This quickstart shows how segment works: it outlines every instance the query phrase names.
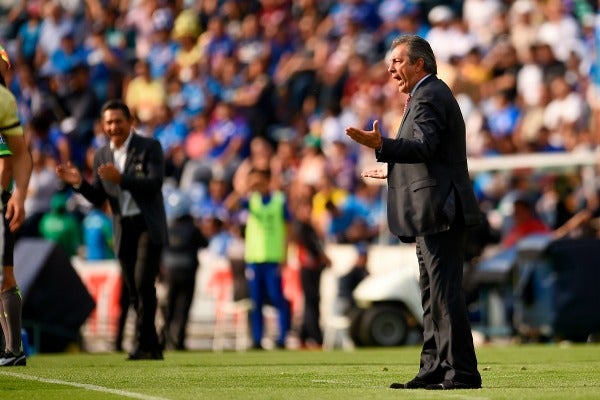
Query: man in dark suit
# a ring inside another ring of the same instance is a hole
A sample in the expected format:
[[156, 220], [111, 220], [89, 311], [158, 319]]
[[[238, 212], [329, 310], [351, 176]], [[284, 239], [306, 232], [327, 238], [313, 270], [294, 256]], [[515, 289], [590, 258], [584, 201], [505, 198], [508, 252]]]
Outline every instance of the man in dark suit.
[[121, 100], [109, 100], [102, 108], [102, 120], [104, 132], [108, 135], [110, 142], [96, 152], [94, 159], [93, 181], [89, 183], [82, 177], [80, 172], [70, 163], [58, 165], [56, 171], [58, 176], [95, 205], [100, 206], [107, 198], [111, 207], [114, 220], [114, 233], [115, 251], [122, 267], [125, 281], [129, 290], [131, 302], [137, 312], [136, 331], [136, 346], [129, 356], [130, 360], [163, 358], [161, 347], [159, 343], [155, 323], [155, 316], [157, 305], [155, 281], [158, 274], [162, 249], [168, 239], [162, 192], [162, 185], [164, 173], [164, 158], [161, 146], [158, 141], [137, 135], [132, 129], [132, 118], [128, 108]]
[[357, 142], [375, 150], [377, 161], [387, 163], [387, 170], [378, 168], [362, 172], [362, 176], [388, 180], [388, 221], [390, 230], [404, 242], [415, 242], [420, 274], [419, 281], [424, 312], [423, 341], [419, 371], [414, 379], [406, 383], [393, 383], [391, 387], [397, 389], [440, 389], [481, 388], [481, 383], [465, 301], [461, 286], [466, 235], [468, 227], [479, 223], [480, 213], [472, 188], [467, 168], [464, 120], [458, 105], [448, 86], [436, 77], [437, 69], [435, 57], [429, 43], [418, 36], [405, 35], [392, 42], [388, 72], [398, 83], [399, 91], [408, 95], [407, 107], [396, 138], [383, 138], [380, 132], [378, 120], [374, 122], [372, 130], [368, 131], [350, 127], [346, 129], [347, 135]]

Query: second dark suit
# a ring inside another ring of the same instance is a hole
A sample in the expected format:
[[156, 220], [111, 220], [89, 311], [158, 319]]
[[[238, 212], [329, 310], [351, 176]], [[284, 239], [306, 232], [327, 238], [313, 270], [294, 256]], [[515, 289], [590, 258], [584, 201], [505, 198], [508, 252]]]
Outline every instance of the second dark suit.
[[464, 119], [449, 86], [431, 74], [416, 87], [395, 139], [384, 138], [381, 150], [376, 153], [377, 161], [388, 163], [388, 219], [390, 230], [404, 241], [416, 241], [417, 254], [420, 273], [419, 281], [424, 312], [424, 338], [420, 369], [417, 378], [433, 383], [449, 380], [477, 385], [481, 383], [461, 283], [467, 226], [476, 225], [480, 220], [480, 214], [467, 169]]
[[[106, 163], [114, 163], [113, 152], [108, 144], [96, 151], [93, 166], [94, 172], [91, 184], [83, 180], [78, 191], [94, 204], [99, 205], [108, 199], [113, 215], [115, 251], [123, 269], [124, 278], [129, 290], [131, 302], [137, 312], [136, 330], [137, 348], [143, 351], [152, 352], [160, 349], [155, 323], [157, 303], [155, 281], [159, 271], [162, 249], [167, 243], [168, 237], [162, 192], [162, 185], [164, 174], [164, 157], [160, 143], [155, 140], [142, 137], [132, 132], [119, 185], [99, 178], [97, 171], [99, 166]], [[119, 200], [120, 193], [125, 190], [129, 191], [141, 213], [131, 216], [123, 216]]]

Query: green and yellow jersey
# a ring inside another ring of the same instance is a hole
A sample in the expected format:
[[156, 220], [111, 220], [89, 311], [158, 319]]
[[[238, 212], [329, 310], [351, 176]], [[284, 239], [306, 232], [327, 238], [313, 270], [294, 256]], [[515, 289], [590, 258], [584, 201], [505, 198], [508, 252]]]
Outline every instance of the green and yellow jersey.
[[6, 87], [0, 85], [0, 157], [4, 157], [12, 155], [12, 154], [6, 143], [5, 136], [10, 135], [23, 135], [23, 130], [18, 116], [17, 105], [15, 97]]
[[[4, 85], [0, 85], [0, 157], [6, 157], [12, 155], [12, 154], [6, 142], [5, 135], [23, 135], [23, 131], [18, 116], [17, 102], [14, 96]], [[10, 67], [10, 61], [7, 53], [4, 48], [0, 45], [0, 62], [5, 62], [9, 69]]]

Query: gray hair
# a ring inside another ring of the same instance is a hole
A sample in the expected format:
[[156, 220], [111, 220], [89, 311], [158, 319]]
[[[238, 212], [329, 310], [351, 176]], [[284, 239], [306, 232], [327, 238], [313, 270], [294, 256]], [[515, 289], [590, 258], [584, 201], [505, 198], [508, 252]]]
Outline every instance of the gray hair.
[[393, 40], [389, 50], [391, 50], [402, 44], [406, 44], [408, 48], [408, 56], [412, 65], [419, 59], [423, 59], [424, 63], [424, 70], [428, 73], [437, 74], [437, 66], [435, 56], [429, 43], [421, 37], [416, 35], [403, 35]]

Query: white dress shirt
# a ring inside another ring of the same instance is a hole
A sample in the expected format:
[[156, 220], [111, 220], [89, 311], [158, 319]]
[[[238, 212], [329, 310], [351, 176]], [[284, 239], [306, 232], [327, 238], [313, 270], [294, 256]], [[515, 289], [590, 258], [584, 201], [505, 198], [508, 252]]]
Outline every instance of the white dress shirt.
[[[127, 190], [120, 189], [119, 197], [120, 213], [121, 217], [132, 216], [142, 213], [129, 191]], [[127, 156], [127, 150], [132, 137], [135, 133], [132, 131], [123, 144], [117, 148], [111, 141], [110, 148], [113, 154], [114, 164], [121, 174], [123, 173]]]

